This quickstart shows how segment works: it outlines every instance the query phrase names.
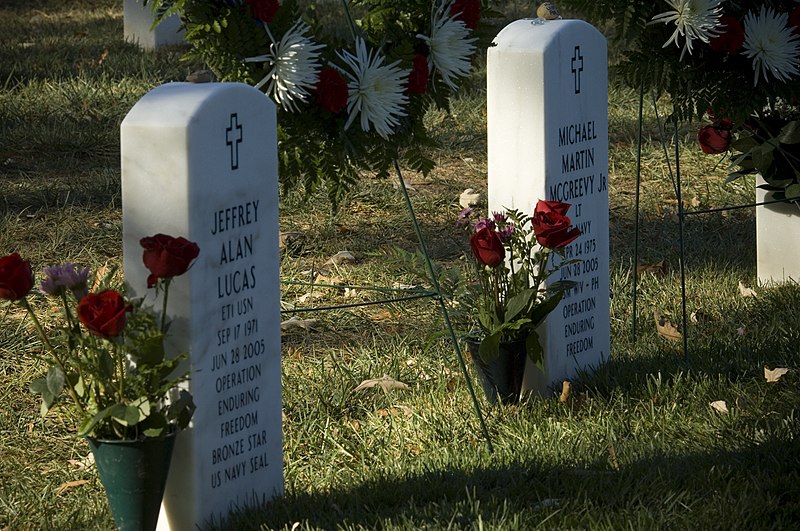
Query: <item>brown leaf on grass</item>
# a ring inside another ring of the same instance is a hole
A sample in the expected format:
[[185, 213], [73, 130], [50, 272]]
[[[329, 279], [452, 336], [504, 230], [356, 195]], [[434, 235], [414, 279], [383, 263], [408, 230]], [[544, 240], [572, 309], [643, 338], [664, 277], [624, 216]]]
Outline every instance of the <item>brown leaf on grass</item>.
[[723, 400], [717, 400], [719, 401], [714, 401], [709, 404], [711, 408], [720, 413], [724, 414], [728, 414], [729, 412], [726, 402]]
[[653, 313], [658, 334], [667, 339], [673, 341], [681, 340], [682, 336], [677, 327], [673, 324], [667, 318], [663, 316], [655, 309]]
[[562, 383], [562, 389], [561, 393], [559, 397], [559, 401], [563, 403], [567, 401], [570, 395], [571, 389], [571, 385], [569, 380], [564, 380]]
[[280, 329], [281, 327], [281, 332], [286, 332], [290, 331], [294, 329], [303, 329], [307, 331], [310, 331], [316, 328], [318, 324], [318, 320], [314, 319], [300, 319], [296, 317], [293, 317], [285, 321], [281, 322]]
[[741, 281], [738, 283], [738, 287], [740, 295], [744, 297], [756, 297], [757, 293], [752, 289], [748, 287], [746, 287]]
[[347, 251], [340, 251], [333, 256], [325, 263], [327, 264], [340, 265], [346, 263], [355, 261], [355, 256], [351, 252]]
[[780, 380], [780, 378], [789, 372], [789, 368], [782, 368], [768, 369], [765, 365], [764, 370], [764, 375], [766, 382], [770, 383], [774, 383]]
[[611, 467], [615, 470], [619, 470], [619, 464], [616, 451], [614, 446], [611, 445], [607, 448], [609, 456], [609, 460]]
[[409, 407], [401, 405], [397, 405], [391, 407], [387, 409], [377, 409], [376, 414], [381, 417], [398, 416], [412, 417], [413, 413]]
[[354, 392], [378, 386], [386, 392], [396, 389], [405, 390], [409, 389], [409, 385], [394, 379], [387, 375], [384, 375], [383, 377], [375, 379], [363, 380], [354, 390]]
[[647, 272], [652, 273], [656, 275], [663, 275], [668, 272], [668, 268], [667, 264], [665, 260], [660, 261], [655, 263], [642, 263], [640, 262], [637, 266], [637, 274], [645, 273]]
[[71, 488], [86, 484], [90, 482], [87, 480], [76, 480], [74, 481], [66, 482], [61, 485], [56, 489], [55, 493], [57, 496], [62, 494]]
[[702, 310], [698, 310], [694, 311], [690, 314], [690, 320], [692, 323], [699, 324], [712, 322], [714, 319], [708, 314]]

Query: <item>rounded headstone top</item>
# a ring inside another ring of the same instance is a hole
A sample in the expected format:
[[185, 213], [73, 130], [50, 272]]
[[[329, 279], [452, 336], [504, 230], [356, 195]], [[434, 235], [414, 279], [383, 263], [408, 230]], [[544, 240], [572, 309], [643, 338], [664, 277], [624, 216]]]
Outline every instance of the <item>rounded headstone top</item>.
[[569, 33], [588, 34], [595, 38], [600, 38], [605, 42], [603, 35], [592, 25], [582, 20], [574, 19], [547, 20], [537, 19], [520, 19], [505, 26], [496, 36], [493, 41], [494, 46], [489, 50], [498, 49], [543, 49], [560, 37]]
[[236, 105], [251, 111], [263, 106], [267, 108], [274, 107], [273, 102], [260, 91], [244, 83], [224, 82], [201, 83], [173, 82], [156, 87], [143, 96], [131, 109], [122, 122], [122, 126], [162, 124], [160, 125], [177, 125], [186, 124], [192, 117], [196, 116], [206, 108], [227, 100], [236, 100]]

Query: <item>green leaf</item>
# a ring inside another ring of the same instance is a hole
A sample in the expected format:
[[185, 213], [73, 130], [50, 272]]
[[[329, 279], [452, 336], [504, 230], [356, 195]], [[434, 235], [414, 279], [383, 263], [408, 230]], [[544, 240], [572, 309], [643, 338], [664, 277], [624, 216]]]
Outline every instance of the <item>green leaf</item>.
[[508, 300], [505, 318], [507, 322], [517, 317], [520, 313], [524, 312], [526, 313], [532, 302], [535, 298], [538, 291], [533, 288], [528, 288], [521, 291]]
[[42, 396], [41, 397], [40, 415], [44, 417], [47, 413], [52, 405], [55, 401], [57, 395], [53, 395], [48, 386], [47, 379], [43, 377], [30, 382], [29, 389], [33, 394]]
[[557, 291], [556, 293], [550, 296], [540, 303], [534, 310], [531, 315], [531, 319], [535, 327], [538, 326], [558, 305], [563, 297], [564, 291]]
[[768, 143], [765, 143], [755, 148], [751, 151], [753, 162], [756, 168], [764, 174], [772, 164], [774, 159], [774, 147]]
[[499, 347], [501, 339], [501, 332], [495, 333], [487, 336], [480, 342], [479, 349], [479, 355], [482, 360], [488, 363], [495, 359], [499, 354]]
[[540, 370], [544, 371], [543, 362], [543, 350], [540, 342], [538, 333], [532, 329], [526, 339], [526, 351], [528, 356]]
[[800, 198], [800, 184], [792, 184], [785, 189], [785, 195], [787, 199], [796, 199]]
[[800, 143], [800, 121], [790, 121], [782, 128], [778, 136], [779, 142], [783, 144], [796, 144]]
[[55, 366], [51, 366], [48, 371], [46, 378], [47, 382], [47, 386], [52, 395], [56, 396], [60, 395], [64, 387], [65, 379], [64, 374], [61, 369]]
[[165, 352], [163, 339], [164, 335], [160, 334], [155, 336], [144, 338], [140, 340], [137, 350], [132, 354], [137, 365], [144, 365], [153, 366], [162, 362], [165, 357]]

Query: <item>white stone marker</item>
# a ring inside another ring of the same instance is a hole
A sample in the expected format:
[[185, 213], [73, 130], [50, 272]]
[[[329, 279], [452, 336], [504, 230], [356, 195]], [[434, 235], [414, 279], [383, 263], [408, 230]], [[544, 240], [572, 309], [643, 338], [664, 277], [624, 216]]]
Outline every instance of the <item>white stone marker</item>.
[[273, 103], [259, 91], [242, 83], [169, 83], [150, 91], [132, 108], [121, 124], [124, 271], [126, 282], [136, 295], [146, 295], [153, 303], [153, 290], [145, 290], [147, 271], [142, 264], [140, 238], [160, 233], [188, 238], [200, 246], [200, 255], [187, 274], [176, 278], [170, 287], [168, 315], [173, 319], [169, 334], [169, 346], [174, 352], [189, 351], [192, 374], [189, 386], [197, 407], [190, 428], [178, 434], [158, 529], [193, 530], [211, 518], [218, 523], [231, 509], [261, 503], [283, 492], [282, 442], [276, 115]]
[[124, 40], [138, 44], [142, 48], [150, 50], [167, 45], [182, 44], [184, 41], [183, 36], [184, 32], [180, 27], [180, 18], [174, 15], [164, 19], [157, 27], [151, 28], [155, 18], [151, 11], [152, 0], [145, 7], [140, 0], [123, 0]]
[[578, 282], [543, 324], [540, 333], [544, 350], [544, 375], [530, 362], [527, 367], [524, 388], [547, 394], [547, 387], [574, 376], [579, 371], [597, 366], [610, 356], [608, 190], [607, 44], [604, 37], [591, 25], [579, 20], [556, 20], [548, 21], [525, 19], [508, 24], [494, 39], [495, 46], [488, 48], [487, 83], [489, 206], [492, 212], [514, 207], [531, 215], [538, 199], [563, 201], [572, 205], [567, 215], [582, 232], [581, 236], [565, 248], [566, 260], [579, 260], [551, 276], [550, 281], [564, 279]]
[[[800, 282], [800, 247], [797, 243], [800, 239], [800, 209], [796, 204], [786, 203], [775, 203], [756, 207], [757, 272], [759, 283], [767, 286], [790, 281]], [[773, 193], [761, 188], [756, 188], [756, 203], [774, 200]], [[759, 176], [757, 185], [766, 183]]]

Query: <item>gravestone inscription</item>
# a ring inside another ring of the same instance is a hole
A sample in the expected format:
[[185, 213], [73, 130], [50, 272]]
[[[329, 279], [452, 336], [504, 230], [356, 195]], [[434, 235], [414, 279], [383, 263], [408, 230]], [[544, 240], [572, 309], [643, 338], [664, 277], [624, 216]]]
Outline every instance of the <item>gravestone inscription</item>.
[[542, 326], [540, 333], [545, 354], [543, 373], [530, 363], [526, 369], [526, 388], [545, 394], [549, 385], [572, 377], [580, 370], [595, 367], [610, 356], [608, 190], [607, 44], [604, 37], [592, 26], [580, 20], [525, 20], [516, 21], [505, 27], [496, 37], [487, 57], [488, 175], [489, 208], [492, 212], [514, 207], [531, 215], [538, 199], [563, 201], [572, 205], [567, 214], [583, 234], [564, 248], [564, 262], [549, 281], [569, 280], [577, 282]]
[[191, 427], [178, 435], [158, 529], [193, 529], [212, 519], [218, 522], [233, 508], [262, 503], [283, 491], [282, 454], [276, 114], [273, 103], [256, 89], [240, 83], [171, 83], [152, 90], [133, 107], [121, 125], [123, 212], [124, 274], [130, 289], [146, 285], [147, 272], [141, 263], [140, 237], [160, 233], [185, 237], [199, 244], [201, 254], [187, 274], [173, 282], [167, 308], [172, 321], [167, 343], [173, 352], [188, 351], [191, 370], [189, 385], [197, 407]]

